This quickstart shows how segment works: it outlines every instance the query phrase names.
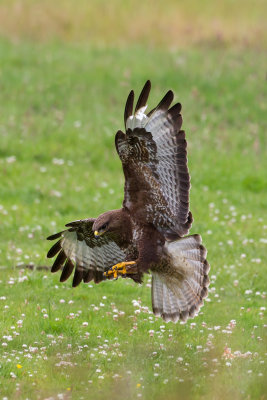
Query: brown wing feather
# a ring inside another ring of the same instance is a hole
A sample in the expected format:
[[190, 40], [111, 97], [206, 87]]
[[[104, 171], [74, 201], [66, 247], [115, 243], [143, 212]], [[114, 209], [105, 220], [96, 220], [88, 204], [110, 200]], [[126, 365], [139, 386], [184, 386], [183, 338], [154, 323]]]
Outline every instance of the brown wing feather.
[[[173, 107], [169, 108], [173, 99], [173, 92], [169, 90], [156, 108], [146, 116], [143, 112], [135, 115], [128, 115], [126, 122], [126, 134], [120, 131], [116, 135], [115, 141], [117, 150], [122, 162], [125, 178], [125, 191], [124, 206], [135, 211], [141, 207], [143, 208], [142, 218], [146, 217], [146, 222], [152, 223], [164, 232], [167, 237], [183, 236], [188, 233], [192, 223], [192, 215], [189, 210], [189, 201], [190, 179], [187, 163], [187, 145], [184, 131], [180, 130], [182, 124], [181, 109], [181, 104], [177, 103]], [[140, 96], [142, 100], [138, 102], [144, 107], [144, 101], [148, 96], [150, 86], [146, 84]], [[138, 188], [139, 194], [135, 193]]]
[[126, 122], [129, 117], [133, 114], [133, 110], [134, 96], [134, 91], [132, 90], [129, 94], [129, 95], [126, 102], [124, 116], [125, 125], [126, 127]]
[[69, 229], [54, 235], [49, 236], [47, 240], [61, 239], [55, 244], [54, 244], [48, 252], [48, 257], [53, 257], [58, 254], [56, 259], [51, 269], [51, 272], [56, 272], [63, 268], [60, 281], [63, 282], [69, 278], [74, 270], [73, 286], [77, 286], [82, 280], [88, 282], [93, 279], [97, 283], [106, 278], [103, 273], [116, 263], [121, 262], [125, 260], [125, 252], [118, 245], [114, 237], [110, 233], [95, 239], [92, 229], [95, 219], [87, 219], [72, 222], [66, 225]]
[[151, 88], [151, 83], [149, 79], [145, 84], [138, 99], [135, 109], [135, 113], [141, 108], [145, 106], [146, 106], [147, 100], [148, 99]]

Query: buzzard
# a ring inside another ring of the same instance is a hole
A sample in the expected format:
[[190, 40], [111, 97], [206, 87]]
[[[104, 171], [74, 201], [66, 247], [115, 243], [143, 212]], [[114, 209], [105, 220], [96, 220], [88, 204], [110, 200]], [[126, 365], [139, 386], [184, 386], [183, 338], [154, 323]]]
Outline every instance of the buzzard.
[[49, 240], [59, 239], [48, 252], [47, 256], [51, 258], [57, 255], [50, 272], [62, 270], [60, 281], [68, 280], [74, 269], [73, 286], [77, 286], [81, 281], [88, 282], [92, 280], [96, 283], [121, 276], [141, 283], [143, 274], [150, 271], [152, 278], [152, 305], [154, 314], [161, 317], [166, 321], [185, 321], [197, 313], [207, 295], [209, 265], [206, 259], [207, 250], [203, 247], [201, 236], [197, 234], [187, 236], [193, 220], [189, 207], [190, 178], [187, 163], [187, 144], [182, 126], [181, 103], [170, 106], [174, 96], [172, 90], [168, 92], [156, 107], [146, 114], [147, 102], [152, 83], [147, 81], [138, 99], [134, 110], [134, 91], [130, 92], [126, 103], [124, 115], [125, 133], [119, 130], [115, 137], [115, 146], [121, 161], [125, 179], [124, 196], [122, 208], [105, 212], [98, 217], [79, 220], [66, 224], [67, 229], [48, 237]]

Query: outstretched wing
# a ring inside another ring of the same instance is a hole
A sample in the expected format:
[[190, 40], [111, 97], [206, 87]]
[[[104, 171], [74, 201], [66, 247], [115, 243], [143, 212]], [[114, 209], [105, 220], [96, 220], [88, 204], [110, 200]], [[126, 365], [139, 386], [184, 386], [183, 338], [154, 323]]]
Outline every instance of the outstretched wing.
[[147, 101], [151, 86], [150, 81], [147, 81], [139, 97], [133, 114], [134, 92], [131, 91], [127, 100], [124, 114], [126, 133], [119, 131], [115, 137], [116, 148], [122, 162], [125, 178], [125, 189], [124, 206], [133, 212], [142, 212], [141, 218], [148, 223], [152, 223], [168, 237], [176, 234], [182, 236], [188, 233], [192, 223], [192, 216], [189, 210], [189, 201], [190, 179], [187, 163], [187, 145], [184, 131], [180, 130], [182, 124], [181, 109], [181, 104], [177, 103], [173, 107], [169, 108], [173, 100], [173, 93], [169, 90], [156, 108], [145, 115]]
[[125, 252], [116, 243], [111, 233], [106, 234], [96, 239], [93, 233], [92, 228], [95, 219], [86, 219], [72, 222], [66, 225], [69, 229], [50, 236], [46, 239], [51, 240], [59, 239], [51, 248], [46, 257], [51, 258], [57, 255], [50, 272], [56, 272], [63, 267], [60, 279], [61, 283], [67, 280], [75, 269], [73, 281], [73, 287], [77, 286], [81, 281], [88, 282], [93, 280], [97, 283], [107, 278], [102, 274], [115, 264], [125, 260]]

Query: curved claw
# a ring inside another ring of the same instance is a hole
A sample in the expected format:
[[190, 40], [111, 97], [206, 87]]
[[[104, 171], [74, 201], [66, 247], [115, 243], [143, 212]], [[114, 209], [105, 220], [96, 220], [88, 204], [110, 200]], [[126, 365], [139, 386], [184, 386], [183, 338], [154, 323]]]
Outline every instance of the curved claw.
[[122, 262], [115, 265], [111, 267], [108, 271], [104, 272], [104, 276], [112, 277], [112, 275], [114, 279], [118, 279], [118, 274], [123, 275], [121, 276], [126, 276], [127, 274], [136, 273], [136, 272], [134, 269], [132, 272], [131, 268], [127, 269], [126, 267], [129, 265], [133, 265], [137, 263], [134, 261], [128, 261], [126, 262]]

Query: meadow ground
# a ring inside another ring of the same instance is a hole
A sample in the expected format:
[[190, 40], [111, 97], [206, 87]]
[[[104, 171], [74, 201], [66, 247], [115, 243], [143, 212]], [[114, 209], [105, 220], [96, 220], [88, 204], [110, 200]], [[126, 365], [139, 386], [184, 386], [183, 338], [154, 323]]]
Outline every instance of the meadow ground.
[[[263, 123], [266, 113], [264, 52], [250, 48], [235, 49], [211, 46], [166, 50], [133, 45], [129, 48], [101, 48], [63, 43], [13, 43], [0, 40], [0, 169], [1, 173], [0, 188], [0, 291], [0, 383], [1, 399], [138, 399], [266, 399], [266, 308], [267, 184], [267, 146]], [[123, 197], [123, 179], [120, 163], [114, 148], [114, 133], [123, 126], [123, 110], [126, 97], [131, 87], [139, 91], [148, 77], [153, 85], [149, 106], [153, 107], [170, 87], [175, 91], [175, 99], [183, 104], [184, 129], [187, 133], [191, 179], [191, 209], [195, 220], [191, 232], [201, 234], [208, 251], [211, 282], [208, 299], [198, 316], [184, 324], [166, 324], [151, 313], [149, 275], [142, 286], [121, 279], [97, 285], [83, 284], [73, 290], [70, 281], [60, 285], [58, 275], [52, 275], [49, 271], [24, 269], [18, 265], [51, 265], [45, 257], [50, 244], [44, 239], [73, 220], [97, 215], [106, 210], [119, 207]]]

